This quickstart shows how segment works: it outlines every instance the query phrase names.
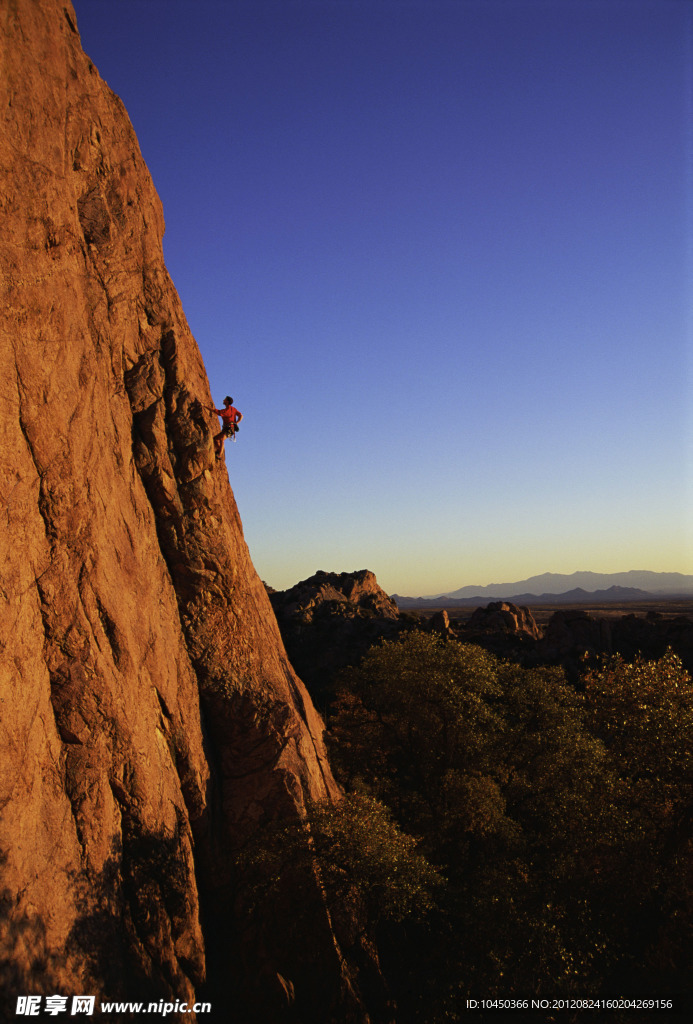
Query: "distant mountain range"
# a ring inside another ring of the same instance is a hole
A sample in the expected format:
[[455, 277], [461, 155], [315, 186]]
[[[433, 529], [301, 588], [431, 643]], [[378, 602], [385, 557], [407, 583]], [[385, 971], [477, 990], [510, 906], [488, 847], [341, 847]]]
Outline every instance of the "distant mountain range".
[[586, 601], [604, 602], [608, 601], [623, 602], [665, 597], [693, 597], [693, 576], [679, 573], [660, 573], [643, 570], [634, 570], [622, 573], [606, 574], [583, 571], [567, 575], [547, 573], [513, 583], [463, 587], [455, 591], [432, 596], [415, 598], [392, 595], [400, 608], [428, 603], [439, 605], [443, 601], [451, 605], [466, 605], [495, 600], [510, 600], [517, 604], [538, 603], [578, 603]]

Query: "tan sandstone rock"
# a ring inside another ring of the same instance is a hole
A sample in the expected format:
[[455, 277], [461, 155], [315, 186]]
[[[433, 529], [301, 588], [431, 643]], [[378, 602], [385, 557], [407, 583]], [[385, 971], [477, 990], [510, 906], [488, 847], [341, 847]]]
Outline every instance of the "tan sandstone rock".
[[215, 467], [212, 436], [217, 427], [204, 366], [162, 259], [163, 212], [124, 109], [83, 51], [69, 0], [13, 0], [0, 8], [0, 177], [2, 305], [0, 311], [0, 490], [3, 518], [0, 536], [0, 893], [6, 898], [0, 915], [1, 979], [20, 992], [91, 992], [109, 998], [191, 998], [205, 978], [207, 956], [200, 912], [201, 886], [219, 969], [276, 974], [311, 1021], [312, 996], [300, 974], [300, 954], [325, 970], [320, 998], [342, 1007], [340, 1019], [363, 1019], [325, 913], [301, 952], [271, 932], [247, 941], [234, 931], [232, 853], [264, 820], [301, 813], [306, 800], [335, 800], [339, 795], [325, 757], [321, 721], [287, 660], [265, 589], [253, 569], [224, 466]]

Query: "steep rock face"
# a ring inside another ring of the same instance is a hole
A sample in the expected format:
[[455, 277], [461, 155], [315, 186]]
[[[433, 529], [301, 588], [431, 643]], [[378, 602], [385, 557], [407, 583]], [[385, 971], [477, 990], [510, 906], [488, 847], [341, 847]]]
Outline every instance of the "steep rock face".
[[272, 592], [270, 596], [292, 664], [316, 699], [329, 700], [332, 695], [332, 683], [337, 672], [346, 666], [356, 664], [369, 648], [379, 640], [396, 636], [404, 627], [395, 602], [379, 586], [373, 572], [366, 570], [351, 572], [333, 573], [320, 571], [286, 591]]
[[[267, 595], [251, 564], [224, 466], [215, 467], [211, 436], [217, 428], [204, 366], [163, 263], [161, 208], [125, 111], [81, 49], [74, 11], [68, 0], [13, 0], [0, 10], [0, 105], [4, 119], [0, 148], [2, 235], [0, 478], [4, 518], [0, 541], [0, 735], [1, 979], [21, 992], [93, 992], [109, 998], [191, 998], [206, 976], [202, 921], [207, 921], [220, 971], [264, 977], [261, 988], [281, 999], [289, 977], [306, 1020], [320, 1018], [301, 982], [297, 956], [272, 929], [248, 942], [234, 932], [232, 854], [262, 822], [278, 816], [300, 814], [305, 802], [339, 797], [324, 754], [321, 721], [288, 662]], [[340, 1005], [339, 1019], [363, 1019], [325, 911], [302, 955], [323, 981], [315, 983], [324, 1020]], [[200, 915], [200, 885], [208, 911]]]

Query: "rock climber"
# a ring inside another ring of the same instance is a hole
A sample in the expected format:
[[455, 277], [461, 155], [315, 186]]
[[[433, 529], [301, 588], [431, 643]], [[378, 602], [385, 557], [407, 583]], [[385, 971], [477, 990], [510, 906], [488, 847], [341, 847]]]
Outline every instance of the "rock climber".
[[214, 438], [215, 455], [217, 460], [221, 459], [223, 451], [224, 441], [226, 437], [234, 437], [238, 429], [238, 425], [243, 418], [242, 414], [233, 406], [233, 399], [227, 395], [223, 401], [224, 409], [217, 409], [211, 406], [209, 410], [215, 412], [222, 420], [222, 429]]

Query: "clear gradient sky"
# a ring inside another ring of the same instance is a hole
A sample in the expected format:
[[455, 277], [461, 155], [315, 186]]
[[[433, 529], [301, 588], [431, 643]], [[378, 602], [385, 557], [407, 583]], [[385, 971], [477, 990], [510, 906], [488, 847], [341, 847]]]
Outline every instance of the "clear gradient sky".
[[677, 0], [74, 0], [84, 48], [127, 109], [165, 209], [165, 259], [206, 364], [217, 404], [228, 392], [245, 415], [237, 445], [227, 444], [227, 464], [254, 563], [263, 579], [280, 590], [316, 572], [371, 568], [389, 593], [432, 594], [546, 572], [693, 571], [693, 3]]

